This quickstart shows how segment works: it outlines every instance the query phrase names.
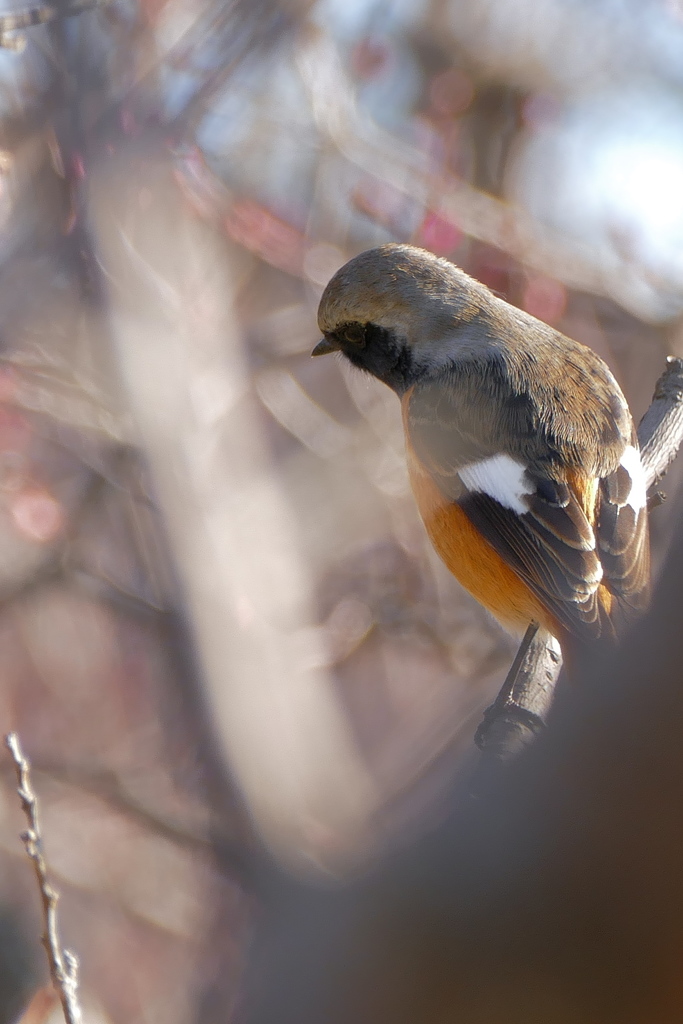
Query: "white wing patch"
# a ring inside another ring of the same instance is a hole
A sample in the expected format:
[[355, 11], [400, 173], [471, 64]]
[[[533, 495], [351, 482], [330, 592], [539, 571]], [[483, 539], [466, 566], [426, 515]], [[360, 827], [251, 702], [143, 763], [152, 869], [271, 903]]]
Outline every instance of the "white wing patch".
[[533, 493], [534, 488], [526, 476], [526, 467], [506, 454], [498, 454], [489, 458], [468, 465], [457, 471], [462, 483], [471, 491], [485, 493], [505, 507], [521, 515], [529, 511], [527, 504], [523, 500], [525, 495]]
[[627, 446], [620, 461], [621, 466], [627, 471], [631, 480], [631, 489], [625, 504], [630, 505], [636, 514], [645, 506], [647, 498], [646, 493], [646, 484], [644, 472], [641, 462], [639, 452], [634, 446]]

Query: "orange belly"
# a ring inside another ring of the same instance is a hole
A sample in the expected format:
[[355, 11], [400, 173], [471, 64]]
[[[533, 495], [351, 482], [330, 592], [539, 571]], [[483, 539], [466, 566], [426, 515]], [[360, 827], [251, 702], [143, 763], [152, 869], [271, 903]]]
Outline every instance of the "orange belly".
[[459, 505], [443, 495], [428, 473], [424, 470], [408, 444], [408, 465], [411, 484], [420, 513], [433, 546], [448, 568], [463, 586], [509, 630], [515, 633], [523, 632], [531, 622], [537, 622], [559, 638], [564, 632], [550, 612], [475, 528]]

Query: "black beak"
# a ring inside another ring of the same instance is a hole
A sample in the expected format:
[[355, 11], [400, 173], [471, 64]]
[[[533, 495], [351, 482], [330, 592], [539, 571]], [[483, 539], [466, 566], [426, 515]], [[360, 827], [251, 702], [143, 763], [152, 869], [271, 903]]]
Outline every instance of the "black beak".
[[328, 354], [337, 351], [339, 351], [340, 347], [337, 341], [331, 336], [325, 336], [320, 340], [311, 353], [312, 356], [318, 356]]

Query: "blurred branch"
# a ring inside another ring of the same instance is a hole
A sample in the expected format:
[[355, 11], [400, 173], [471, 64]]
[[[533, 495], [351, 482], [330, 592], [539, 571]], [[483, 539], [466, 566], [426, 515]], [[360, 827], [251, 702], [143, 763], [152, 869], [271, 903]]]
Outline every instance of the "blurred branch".
[[[482, 759], [486, 764], [497, 763], [515, 755], [532, 741], [543, 726], [552, 703], [553, 692], [562, 666], [562, 659], [557, 643], [551, 635], [530, 625], [496, 702], [487, 710], [474, 738], [482, 753]], [[683, 441], [683, 359], [669, 356], [666, 368], [657, 382], [652, 402], [639, 424], [638, 435], [648, 490], [660, 480], [675, 457]]]
[[[226, 6], [219, 5], [211, 12], [212, 18], [209, 29], [204, 25], [206, 34], [212, 37], [213, 47], [222, 38], [224, 44], [216, 49], [220, 56], [215, 67], [203, 76], [201, 83], [168, 127], [177, 129], [186, 137], [192, 137], [202, 118], [243, 61], [259, 52], [270, 50], [298, 28], [298, 21], [291, 12], [271, 0], [249, 0]], [[198, 37], [201, 41], [200, 45], [206, 50], [206, 39], [194, 28], [188, 32], [189, 38], [167, 56], [171, 65], [187, 64]]]
[[107, 444], [122, 445], [130, 439], [131, 425], [125, 416], [116, 414], [106, 396], [77, 368], [70, 366], [54, 351], [19, 353], [0, 356], [0, 380], [2, 384], [2, 400], [29, 412], [34, 412]]
[[43, 987], [36, 991], [17, 1024], [47, 1024], [52, 1013], [56, 1009], [59, 998], [56, 992], [50, 987]]
[[6, 736], [6, 744], [13, 758], [18, 784], [17, 790], [29, 827], [21, 836], [27, 854], [33, 865], [43, 905], [45, 932], [42, 940], [47, 953], [51, 977], [60, 999], [67, 1024], [82, 1024], [82, 1015], [78, 998], [78, 960], [72, 952], [62, 947], [58, 929], [57, 912], [58, 894], [49, 881], [38, 817], [37, 798], [33, 790], [30, 775], [30, 764], [23, 754], [17, 734], [11, 733]]
[[373, 199], [373, 182], [381, 181], [411, 202], [423, 203], [425, 209], [473, 238], [506, 252], [519, 262], [559, 281], [569, 288], [612, 298], [645, 320], [652, 320], [659, 303], [648, 295], [649, 287], [680, 295], [680, 287], [674, 279], [658, 279], [649, 268], [641, 267], [636, 260], [597, 254], [591, 246], [552, 231], [532, 218], [521, 208], [477, 189], [463, 180], [442, 172], [437, 176], [426, 167], [423, 153], [387, 131], [359, 111], [352, 89], [335, 46], [320, 34], [297, 53], [298, 66], [320, 134], [331, 141], [344, 158], [368, 175], [367, 188], [361, 183], [355, 196], [362, 211], [400, 235], [400, 225], [388, 223], [386, 214]]
[[299, 552], [295, 517], [277, 475], [273, 473], [256, 403], [250, 394], [245, 358], [232, 307], [232, 257], [220, 236], [197, 220], [176, 187], [167, 155], [148, 151], [144, 181], [155, 201], [141, 214], [135, 197], [143, 183], [137, 158], [134, 168], [109, 165], [92, 190], [92, 218], [110, 290], [111, 321], [125, 387], [165, 520], [183, 591], [211, 721], [262, 837], [285, 858], [308, 862], [339, 856], [358, 840], [376, 800], [375, 787], [357, 748], [342, 705], [325, 670], [325, 657], [313, 621], [311, 582]]
[[[347, 200], [361, 212], [403, 240], [410, 240], [401, 206], [422, 206], [423, 219], [429, 214], [473, 238], [510, 255], [518, 262], [556, 280], [571, 289], [611, 298], [645, 321], [658, 320], [662, 308], [656, 292], [681, 294], [677, 281], [657, 275], [633, 258], [600, 251], [585, 243], [560, 234], [535, 220], [521, 207], [487, 193], [442, 170], [435, 175], [418, 149], [382, 128], [358, 109], [353, 90], [334, 45], [320, 33], [303, 37], [296, 56], [299, 73], [306, 88], [313, 116], [321, 137], [331, 143], [340, 156], [363, 174]], [[205, 214], [241, 223], [250, 200], [242, 196], [237, 200], [206, 165], [199, 166], [196, 160], [183, 162], [182, 172]], [[303, 255], [309, 242], [290, 225], [278, 224], [281, 234], [287, 228], [292, 236], [288, 248], [302, 250], [289, 254], [285, 265], [259, 250], [257, 225], [251, 222], [240, 238], [231, 230], [231, 237], [246, 248], [296, 276], [303, 276]], [[233, 68], [224, 66], [204, 85], [211, 97], [223, 87]], [[196, 112], [194, 99], [178, 119], [196, 128]], [[252, 221], [278, 221], [274, 214], [259, 204]], [[196, 101], [204, 111], [206, 105], [199, 92]]]
[[50, 764], [37, 764], [33, 762], [32, 773], [40, 779], [79, 790], [96, 797], [113, 810], [147, 829], [152, 833], [180, 847], [201, 855], [216, 854], [217, 864], [227, 875], [248, 890], [253, 884], [253, 872], [258, 853], [226, 835], [208, 834], [208, 829], [188, 826], [140, 803], [123, 784], [114, 771], [92, 771], [79, 766]]
[[512, 762], [475, 801], [464, 786], [451, 791], [450, 810], [443, 821], [345, 887], [296, 886], [284, 879], [260, 920], [253, 951], [245, 1019], [249, 1024], [348, 1024], [353, 1021], [436, 1024], [451, 1021], [484, 1024], [637, 1024], [681, 1021], [683, 993], [680, 983], [683, 895], [680, 855], [683, 826], [683, 747], [679, 741], [683, 707], [680, 670], [683, 641], [683, 537], [677, 537], [649, 613], [608, 659], [593, 667], [585, 685], [575, 689], [571, 705], [552, 717], [546, 739]]
[[70, 5], [63, 7], [46, 4], [13, 13], [0, 16], [0, 47], [20, 51], [25, 47], [25, 37], [21, 35], [10, 35], [18, 30], [49, 23], [60, 19], [67, 18], [106, 4], [111, 0], [75, 0]]

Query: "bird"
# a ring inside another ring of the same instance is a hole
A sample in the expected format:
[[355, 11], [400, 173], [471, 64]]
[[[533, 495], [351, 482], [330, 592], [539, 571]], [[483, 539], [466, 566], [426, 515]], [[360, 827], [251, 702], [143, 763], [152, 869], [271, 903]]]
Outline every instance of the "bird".
[[651, 587], [646, 484], [634, 424], [623, 393], [606, 364], [594, 351], [501, 299], [450, 261], [408, 244], [389, 243], [360, 253], [338, 269], [325, 288], [318, 308], [318, 324], [323, 336], [311, 354], [341, 353], [351, 364], [388, 385], [400, 398], [409, 478], [419, 512], [435, 550], [459, 582], [513, 635], [520, 636], [531, 626], [543, 627], [557, 639], [565, 657], [606, 642], [613, 645], [647, 606]]

